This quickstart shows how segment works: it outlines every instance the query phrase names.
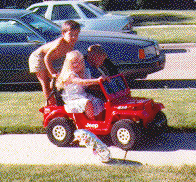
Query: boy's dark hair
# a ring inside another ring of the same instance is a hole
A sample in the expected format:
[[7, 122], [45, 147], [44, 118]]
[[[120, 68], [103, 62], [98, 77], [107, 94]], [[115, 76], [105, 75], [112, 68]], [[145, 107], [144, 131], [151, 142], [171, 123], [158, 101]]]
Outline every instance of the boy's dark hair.
[[77, 22], [73, 20], [69, 20], [65, 21], [62, 25], [61, 30], [62, 32], [66, 32], [72, 30], [79, 30], [80, 32], [81, 26], [78, 22]]
[[98, 54], [107, 56], [107, 54], [104, 49], [103, 49], [101, 45], [97, 44], [93, 45], [91, 45], [88, 49], [88, 53], [89, 53], [93, 55], [94, 55]]

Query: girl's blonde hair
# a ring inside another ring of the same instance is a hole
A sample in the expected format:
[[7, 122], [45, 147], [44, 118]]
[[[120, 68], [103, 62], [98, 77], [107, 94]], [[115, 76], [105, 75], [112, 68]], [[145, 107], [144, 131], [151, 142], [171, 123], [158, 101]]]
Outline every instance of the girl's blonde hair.
[[[84, 56], [83, 55], [80, 51], [76, 50], [69, 52], [66, 54], [66, 58], [63, 65], [62, 69], [57, 79], [56, 84], [57, 89], [59, 90], [64, 88], [64, 84], [67, 80], [69, 77], [72, 70], [71, 69], [71, 65], [72, 61], [74, 61], [76, 59], [83, 60]], [[83, 66], [84, 67], [85, 67], [84, 63]]]

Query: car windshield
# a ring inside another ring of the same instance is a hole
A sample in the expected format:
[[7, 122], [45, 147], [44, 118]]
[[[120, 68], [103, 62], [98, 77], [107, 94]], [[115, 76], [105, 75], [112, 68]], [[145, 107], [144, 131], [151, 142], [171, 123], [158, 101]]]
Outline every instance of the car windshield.
[[102, 9], [96, 6], [91, 3], [86, 2], [88, 3], [84, 3], [99, 14], [102, 15], [106, 14], [106, 12]]
[[32, 14], [28, 14], [21, 17], [22, 21], [31, 26], [36, 32], [41, 33], [46, 33], [44, 32], [49, 31], [54, 34], [60, 32], [60, 27], [50, 21], [45, 19], [40, 16], [35, 16], [37, 15], [30, 13]]

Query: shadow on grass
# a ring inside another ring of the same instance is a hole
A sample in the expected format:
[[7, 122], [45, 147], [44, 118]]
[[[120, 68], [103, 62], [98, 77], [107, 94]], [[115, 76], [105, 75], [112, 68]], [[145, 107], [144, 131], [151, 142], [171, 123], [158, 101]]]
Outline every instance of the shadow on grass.
[[155, 24], [166, 24], [174, 22], [176, 23], [177, 22], [182, 22], [186, 20], [190, 20], [193, 19], [193, 18], [180, 15], [174, 15], [162, 14], [158, 14], [152, 15], [145, 14], [141, 15], [132, 15], [132, 16], [134, 20], [133, 26], [141, 26], [146, 24], [147, 23], [153, 22]]
[[44, 134], [46, 133], [45, 129], [41, 126], [34, 127], [26, 126], [13, 126], [11, 127], [0, 127], [0, 134]]
[[192, 129], [186, 128], [181, 129], [169, 128], [169, 130], [161, 134], [156, 136], [149, 135], [145, 135], [145, 137], [142, 137], [142, 139], [139, 145], [135, 147], [134, 151], [135, 150], [140, 151], [168, 151], [187, 150], [196, 150], [196, 129]]
[[32, 91], [41, 91], [41, 85], [38, 83], [21, 83], [19, 84], [0, 84], [0, 91], [5, 92], [9, 91], [10, 92], [14, 92], [29, 91], [27, 92]]
[[132, 166], [142, 166], [142, 163], [134, 161], [126, 160], [122, 159], [118, 159], [112, 158], [113, 159], [109, 159], [111, 160], [105, 164], [110, 165], [117, 165]]
[[[128, 82], [128, 86], [129, 85], [131, 89], [151, 89], [170, 88], [196, 88], [196, 80], [194, 79], [190, 80], [185, 79], [175, 80], [130, 80], [129, 78]], [[10, 86], [4, 85], [0, 85], [0, 92], [18, 92], [25, 91], [29, 92], [34, 91], [41, 91], [41, 86], [38, 84], [26, 84], [22, 85], [13, 85], [9, 87]]]

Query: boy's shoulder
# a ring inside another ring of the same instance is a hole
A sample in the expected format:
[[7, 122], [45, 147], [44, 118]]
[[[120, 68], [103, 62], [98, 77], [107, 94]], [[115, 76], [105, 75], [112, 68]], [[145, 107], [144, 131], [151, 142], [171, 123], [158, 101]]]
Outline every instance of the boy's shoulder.
[[46, 50], [51, 49], [52, 49], [56, 47], [59, 47], [57, 46], [61, 44], [61, 38], [58, 38], [54, 40], [45, 44], [40, 47], [41, 48], [45, 50], [48, 49]]

